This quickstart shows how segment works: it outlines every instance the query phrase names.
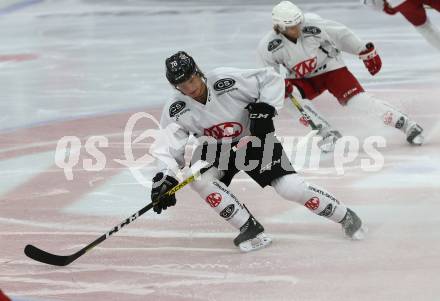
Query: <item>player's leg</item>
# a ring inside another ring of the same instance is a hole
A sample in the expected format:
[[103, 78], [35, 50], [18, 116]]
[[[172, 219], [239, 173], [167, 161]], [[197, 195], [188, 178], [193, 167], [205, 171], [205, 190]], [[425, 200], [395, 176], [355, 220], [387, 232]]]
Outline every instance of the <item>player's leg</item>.
[[395, 7], [394, 9], [402, 14], [410, 23], [414, 25], [416, 30], [424, 37], [426, 41], [439, 50], [440, 50], [440, 30], [434, 25], [431, 22], [427, 16], [426, 11], [424, 4], [431, 6], [435, 9], [440, 11], [440, 1], [436, 0], [408, 0]]
[[[292, 95], [298, 101], [308, 117], [319, 129], [317, 135], [323, 138], [318, 144], [318, 145], [323, 152], [329, 152], [333, 151], [336, 140], [341, 137], [341, 133], [330, 125], [331, 124], [324, 118], [323, 114], [318, 111], [311, 101], [313, 99], [322, 93], [325, 89], [320, 90], [312, 86], [309, 79], [286, 79], [286, 96]], [[306, 117], [302, 115], [297, 110], [296, 114], [299, 118], [300, 123], [309, 128], [309, 123]]]
[[272, 240], [264, 234], [264, 228], [238, 200], [228, 187], [233, 177], [239, 171], [235, 167], [235, 152], [231, 152], [228, 158], [223, 158], [219, 155], [225, 152], [221, 145], [217, 145], [213, 162], [208, 150], [208, 145], [204, 144], [196, 149], [193, 154], [191, 162], [194, 163], [200, 160], [210, 162], [215, 166], [203, 174], [199, 179], [192, 183], [192, 188], [224, 219], [229, 222], [232, 226], [240, 231], [239, 235], [234, 240], [234, 244], [239, 247], [241, 251], [246, 252], [260, 249], [270, 244]]
[[11, 299], [10, 299], [3, 293], [1, 289], [0, 290], [0, 301], [11, 301]]
[[342, 105], [346, 105], [350, 110], [354, 110], [363, 114], [372, 116], [378, 119], [386, 125], [399, 129], [406, 134], [407, 140], [410, 144], [421, 145], [423, 142], [422, 129], [417, 123], [385, 101], [379, 99], [372, 96], [365, 92], [362, 86], [350, 71], [345, 67], [326, 73], [327, 77], [325, 80], [329, 90], [338, 100]]
[[234, 240], [234, 244], [242, 251], [246, 252], [256, 250], [265, 247], [271, 243], [271, 239], [265, 235], [264, 228], [252, 215], [237, 199], [227, 186], [220, 180], [224, 173], [220, 171], [217, 168], [213, 167], [202, 175], [199, 179], [193, 182], [191, 186], [210, 207], [232, 226], [241, 232]]
[[328, 219], [341, 224], [344, 232], [347, 237], [357, 240], [363, 239], [365, 237], [366, 229], [363, 225], [361, 219], [352, 211], [328, 192], [316, 185], [307, 183], [303, 178], [296, 174], [289, 174], [276, 179], [272, 181], [272, 185], [279, 195], [288, 200], [297, 202], [306, 207], [312, 212], [318, 215], [328, 218]]
[[348, 108], [379, 119], [384, 124], [395, 128], [403, 132], [406, 136], [407, 141], [411, 144], [420, 145], [424, 142], [424, 138], [422, 134], [423, 130], [417, 123], [385, 101], [379, 99], [374, 97], [369, 94], [364, 92], [353, 96], [347, 104]]
[[[265, 158], [268, 152], [262, 152], [262, 148], [253, 148], [248, 154], [250, 159], [257, 158], [262, 158], [259, 166], [254, 170], [247, 172], [260, 186], [264, 187], [267, 185], [272, 185], [279, 195], [286, 199], [300, 203], [319, 215], [324, 216], [336, 222], [341, 223], [347, 236], [354, 239], [362, 239], [366, 230], [362, 227], [362, 223], [353, 211], [349, 210], [340, 202], [329, 193], [315, 185], [308, 184], [299, 176], [295, 172], [281, 144], [274, 135], [267, 135], [265, 142], [264, 147], [270, 149], [270, 161]], [[266, 161], [269, 161], [269, 165]]]
[[440, 31], [438, 27], [432, 24], [430, 20], [428, 18], [427, 20], [423, 25], [417, 26], [415, 27], [418, 32], [424, 37], [429, 44], [439, 50], [440, 50]]
[[286, 199], [300, 203], [319, 215], [324, 216], [336, 222], [341, 223], [347, 236], [354, 239], [363, 239], [365, 231], [360, 220], [354, 212], [349, 210], [341, 203], [329, 193], [315, 185], [309, 185], [299, 176], [295, 172], [290, 162], [281, 145], [275, 136], [267, 135], [264, 147], [271, 150], [271, 158], [269, 165], [265, 160], [262, 148], [254, 148], [248, 153], [249, 159], [258, 158], [263, 158], [260, 164], [257, 168], [251, 171], [247, 171], [248, 175], [251, 177], [262, 187], [269, 185], [273, 186], [279, 195]]

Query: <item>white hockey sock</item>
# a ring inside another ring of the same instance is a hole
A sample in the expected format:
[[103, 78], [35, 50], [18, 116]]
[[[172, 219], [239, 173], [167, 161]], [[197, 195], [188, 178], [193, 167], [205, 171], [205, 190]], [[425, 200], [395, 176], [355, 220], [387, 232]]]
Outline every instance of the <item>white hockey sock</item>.
[[424, 37], [427, 42], [437, 49], [440, 50], [440, 30], [435, 26], [431, 23], [429, 19], [427, 19], [427, 20], [423, 25], [415, 27], [418, 32]]
[[327, 218], [336, 222], [340, 222], [344, 217], [347, 211], [346, 206], [326, 191], [318, 186], [307, 183], [306, 181], [297, 174], [289, 174], [272, 181], [272, 185], [279, 195], [288, 200], [298, 202], [306, 207], [316, 214]]
[[204, 174], [203, 174], [201, 178], [191, 183], [192, 188], [201, 196], [204, 201], [208, 204], [223, 218], [227, 221], [235, 228], [239, 230], [246, 222], [249, 219], [250, 215], [247, 209], [242, 205], [228, 188], [223, 183], [218, 180], [220, 173], [216, 168], [212, 168]]
[[380, 118], [383, 123], [388, 126], [394, 127], [401, 130], [405, 133], [408, 123], [408, 117], [404, 114], [385, 101], [376, 98], [367, 93], [363, 92], [356, 95], [351, 98], [348, 102], [346, 106], [348, 108], [367, 115]]

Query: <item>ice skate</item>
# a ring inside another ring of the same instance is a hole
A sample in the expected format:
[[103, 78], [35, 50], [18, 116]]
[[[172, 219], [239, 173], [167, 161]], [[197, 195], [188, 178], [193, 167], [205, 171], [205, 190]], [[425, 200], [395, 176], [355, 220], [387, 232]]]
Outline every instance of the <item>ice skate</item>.
[[416, 123], [412, 121], [409, 121], [409, 123], [405, 132], [407, 136], [407, 140], [410, 144], [415, 145], [422, 145], [424, 141], [424, 138], [422, 134], [423, 130], [421, 126]]
[[271, 244], [272, 240], [271, 238], [265, 235], [264, 231], [264, 227], [251, 215], [247, 221], [240, 229], [240, 233], [234, 240], [234, 244], [239, 247], [242, 252], [248, 252], [257, 250], [265, 247]]
[[347, 212], [341, 223], [344, 233], [346, 237], [355, 240], [363, 240], [365, 237], [366, 232], [367, 234], [367, 229], [366, 227], [362, 225], [362, 221], [361, 220], [351, 209], [347, 208]]

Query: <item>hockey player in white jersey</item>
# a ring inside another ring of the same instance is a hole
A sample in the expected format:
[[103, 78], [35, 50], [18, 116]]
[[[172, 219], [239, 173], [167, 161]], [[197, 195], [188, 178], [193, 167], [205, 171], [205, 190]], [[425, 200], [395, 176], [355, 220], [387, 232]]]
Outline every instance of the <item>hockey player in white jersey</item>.
[[[228, 187], [235, 174], [243, 170], [262, 187], [271, 185], [281, 197], [304, 205], [314, 213], [341, 224], [346, 236], [353, 239], [362, 239], [365, 231], [361, 221], [357, 215], [325, 190], [313, 184], [309, 184], [295, 172], [281, 145], [275, 136], [273, 118], [282, 107], [284, 99], [284, 83], [281, 77], [271, 68], [245, 70], [230, 68], [217, 68], [205, 76], [190, 55], [181, 51], [166, 59], [166, 77], [178, 92], [165, 104], [160, 123], [168, 142], [159, 144], [152, 149], [152, 153], [160, 163], [159, 172], [154, 176], [151, 194], [152, 200], [161, 200], [154, 207], [155, 212], [160, 213], [168, 207], [176, 204], [176, 197], [165, 195], [166, 191], [178, 184], [176, 177], [177, 171], [185, 166], [184, 151], [190, 135], [200, 138], [210, 137], [214, 143], [201, 145], [193, 155], [192, 164], [200, 159], [213, 164], [199, 179], [191, 184], [192, 188], [224, 219], [240, 232], [233, 242], [242, 251], [246, 252], [262, 248], [270, 244], [271, 240], [264, 232], [264, 228], [237, 199]], [[244, 151], [247, 162], [256, 162], [255, 168], [248, 169], [237, 164], [239, 155], [231, 150], [226, 161], [221, 158], [226, 146], [236, 145], [240, 139], [251, 135], [259, 138], [262, 143], [258, 145], [248, 143]], [[208, 147], [214, 147], [214, 157], [208, 157]], [[269, 144], [269, 156], [263, 151]], [[264, 163], [264, 157], [270, 159]]]
[[422, 128], [414, 121], [388, 103], [366, 93], [361, 85], [355, 77], [347, 68], [342, 58], [341, 52], [345, 52], [359, 56], [372, 76], [377, 74], [381, 68], [382, 62], [372, 42], [364, 43], [350, 30], [342, 24], [329, 20], [325, 20], [314, 14], [305, 14], [295, 5], [288, 1], [282, 1], [274, 7], [272, 13], [273, 29], [263, 37], [259, 44], [257, 52], [260, 64], [273, 67], [279, 71], [282, 64], [289, 72], [285, 81], [286, 95], [293, 93], [298, 98], [305, 98], [311, 100], [327, 90], [336, 97], [341, 105], [345, 105], [349, 109], [373, 116], [386, 125], [400, 130], [406, 135], [406, 139], [410, 144], [419, 145], [423, 144]]
[[440, 0], [361, 0], [361, 3], [375, 10], [384, 12], [389, 15], [395, 15], [399, 13], [404, 16], [425, 39], [430, 44], [437, 49], [440, 50], [440, 29], [431, 22], [427, 15], [425, 5], [440, 12]]

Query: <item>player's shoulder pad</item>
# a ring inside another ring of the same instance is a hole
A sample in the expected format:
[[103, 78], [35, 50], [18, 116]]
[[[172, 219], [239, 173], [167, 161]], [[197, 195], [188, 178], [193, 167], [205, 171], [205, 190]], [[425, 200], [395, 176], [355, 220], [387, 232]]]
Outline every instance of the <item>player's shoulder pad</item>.
[[179, 93], [176, 92], [166, 103], [164, 107], [163, 112], [162, 114], [167, 116], [169, 118], [177, 120], [182, 113], [189, 111], [189, 104], [186, 102], [188, 101], [186, 96], [185, 96], [179, 92]]
[[283, 41], [280, 36], [276, 34], [272, 29], [271, 31], [266, 34], [260, 41], [258, 47], [258, 48], [261, 53], [265, 52], [270, 53], [272, 53], [279, 49], [283, 47]]
[[272, 30], [265, 36], [267, 51], [270, 52], [274, 52], [280, 49], [284, 46], [281, 37]]
[[311, 25], [303, 27], [302, 32], [307, 35], [319, 35], [321, 33], [321, 29], [318, 27], [316, 26]]
[[236, 83], [237, 79], [241, 74], [241, 69], [225, 67], [221, 67], [213, 70], [207, 74], [207, 78], [208, 84], [212, 86], [213, 89], [218, 92], [232, 88]]
[[185, 101], [180, 100], [176, 100], [169, 105], [168, 110], [169, 117], [174, 117], [183, 110], [187, 106]]
[[283, 42], [281, 38], [275, 38], [268, 42], [267, 49], [268, 51], [272, 52], [277, 49], [280, 48]]
[[319, 15], [312, 13], [306, 13], [305, 16], [305, 23], [302, 29], [302, 33], [306, 36], [315, 36], [320, 35], [322, 31], [321, 26], [320, 26], [323, 20]]

